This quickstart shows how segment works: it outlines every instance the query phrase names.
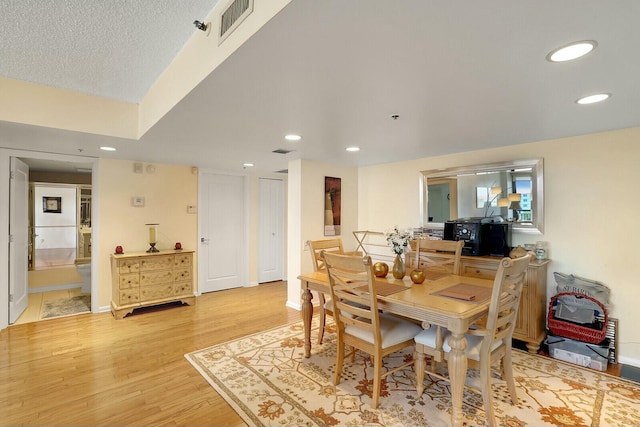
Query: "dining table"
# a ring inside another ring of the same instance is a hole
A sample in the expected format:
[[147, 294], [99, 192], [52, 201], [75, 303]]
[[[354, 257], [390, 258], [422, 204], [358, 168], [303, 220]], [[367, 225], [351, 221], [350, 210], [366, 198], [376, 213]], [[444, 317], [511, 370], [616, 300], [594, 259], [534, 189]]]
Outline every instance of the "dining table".
[[[488, 313], [493, 280], [448, 274], [427, 275], [427, 280], [420, 284], [414, 284], [407, 275], [402, 279], [396, 279], [391, 276], [376, 278], [378, 308], [387, 313], [395, 314], [418, 321], [425, 329], [438, 326], [446, 327], [451, 333], [448, 342], [451, 348], [448, 359], [448, 368], [450, 377], [452, 400], [452, 409], [451, 422], [453, 426], [461, 426], [463, 421], [462, 403], [464, 386], [468, 365], [467, 357], [465, 351], [467, 344], [465, 334], [473, 324]], [[326, 270], [300, 274], [302, 315], [304, 330], [304, 354], [307, 358], [311, 356], [311, 325], [313, 313], [312, 290], [325, 294], [330, 294], [328, 277]]]

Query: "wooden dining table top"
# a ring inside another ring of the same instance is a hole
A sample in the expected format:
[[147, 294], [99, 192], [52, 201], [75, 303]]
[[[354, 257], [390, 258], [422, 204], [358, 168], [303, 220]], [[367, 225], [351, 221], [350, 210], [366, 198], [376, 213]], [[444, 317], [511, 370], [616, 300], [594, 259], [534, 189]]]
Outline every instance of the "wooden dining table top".
[[[483, 295], [484, 299], [472, 300], [466, 300], [436, 294], [459, 284], [466, 284], [492, 290], [493, 280], [454, 275], [446, 275], [434, 280], [426, 280], [421, 284], [415, 284], [407, 277], [401, 279], [395, 279], [391, 274], [384, 278], [376, 278], [376, 284], [383, 286], [390, 284], [404, 287], [405, 289], [386, 295], [378, 295], [378, 300], [383, 305], [389, 305], [399, 308], [400, 314], [408, 315], [419, 320], [425, 320], [420, 312], [428, 312], [432, 315], [440, 315], [447, 319], [469, 319], [486, 313], [490, 302], [490, 292], [478, 293]], [[304, 285], [306, 282], [311, 289], [328, 294], [329, 290], [327, 273], [322, 271], [303, 274], [298, 277]]]

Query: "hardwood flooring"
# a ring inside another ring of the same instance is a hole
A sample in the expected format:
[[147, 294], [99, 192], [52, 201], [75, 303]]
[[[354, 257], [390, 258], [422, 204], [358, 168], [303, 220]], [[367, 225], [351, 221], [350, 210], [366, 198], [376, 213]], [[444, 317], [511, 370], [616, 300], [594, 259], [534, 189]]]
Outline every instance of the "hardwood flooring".
[[[196, 306], [176, 305], [141, 309], [121, 320], [115, 320], [110, 313], [86, 314], [12, 326], [0, 331], [0, 425], [21, 426], [45, 425], [50, 426], [98, 425], [103, 426], [245, 426], [244, 422], [184, 358], [184, 354], [236, 338], [300, 320], [300, 312], [285, 307], [287, 295], [286, 282], [273, 282], [249, 288], [241, 288], [205, 294], [197, 298]], [[618, 374], [610, 368], [609, 373]]]
[[286, 307], [286, 282], [273, 282], [249, 288], [241, 288], [205, 294], [199, 297], [195, 306], [153, 307], [139, 310], [121, 320], [115, 320], [110, 313], [86, 314], [12, 326], [0, 331], [0, 424], [15, 426], [45, 425], [50, 426], [92, 425], [111, 426], [179, 426], [184, 425], [215, 426], [245, 426], [244, 422], [226, 402], [220, 397], [184, 358], [184, 354], [239, 337], [299, 320], [300, 312]]

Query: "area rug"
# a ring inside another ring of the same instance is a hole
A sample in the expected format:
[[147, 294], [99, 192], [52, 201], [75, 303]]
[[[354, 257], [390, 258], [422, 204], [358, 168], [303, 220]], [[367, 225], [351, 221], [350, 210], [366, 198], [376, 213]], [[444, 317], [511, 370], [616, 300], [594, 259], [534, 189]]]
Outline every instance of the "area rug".
[[59, 299], [48, 301], [44, 301], [41, 310], [41, 319], [51, 318], [79, 314], [89, 312], [91, 311], [91, 298], [90, 294], [85, 294], [81, 295], [75, 296], [69, 298]]
[[[353, 363], [346, 359], [341, 384], [332, 385], [335, 359], [335, 325], [329, 324], [322, 345], [313, 344], [311, 358], [304, 359], [303, 323], [295, 323], [187, 354], [186, 358], [250, 426], [450, 426], [451, 398], [448, 383], [426, 376], [424, 395], [417, 397], [413, 369], [403, 369], [387, 377], [383, 383], [379, 407], [371, 408], [372, 372], [369, 358], [358, 353]], [[640, 426], [640, 384], [549, 358], [514, 350], [514, 371], [519, 402], [512, 406], [505, 382], [496, 378], [493, 386], [495, 411], [498, 424], [506, 426]], [[463, 406], [465, 426], [487, 425], [481, 395], [465, 390]], [[411, 349], [384, 358], [386, 370], [412, 357]], [[479, 372], [469, 369], [469, 381], [477, 377]]]

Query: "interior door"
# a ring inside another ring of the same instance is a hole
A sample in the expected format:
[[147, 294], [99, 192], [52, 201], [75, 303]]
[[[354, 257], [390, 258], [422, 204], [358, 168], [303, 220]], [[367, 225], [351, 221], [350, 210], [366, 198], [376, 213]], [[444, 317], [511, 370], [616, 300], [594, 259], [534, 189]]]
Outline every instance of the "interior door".
[[259, 283], [282, 280], [284, 275], [284, 184], [282, 180], [260, 178], [259, 181], [259, 227], [258, 234], [259, 238], [258, 246], [259, 250], [258, 255], [258, 262], [259, 266], [258, 279]]
[[13, 324], [27, 307], [28, 301], [28, 253], [29, 247], [28, 243], [29, 227], [28, 221], [29, 185], [29, 166], [15, 157], [11, 157], [10, 195], [9, 206], [9, 232], [10, 236], [9, 251], [9, 323]]
[[198, 260], [199, 270], [199, 291], [203, 293], [239, 287], [246, 285], [246, 246], [247, 248], [245, 201], [246, 193], [245, 178], [241, 176], [225, 175], [217, 174], [201, 171], [199, 177], [199, 228], [200, 240]]

